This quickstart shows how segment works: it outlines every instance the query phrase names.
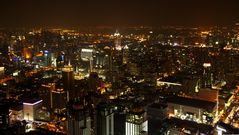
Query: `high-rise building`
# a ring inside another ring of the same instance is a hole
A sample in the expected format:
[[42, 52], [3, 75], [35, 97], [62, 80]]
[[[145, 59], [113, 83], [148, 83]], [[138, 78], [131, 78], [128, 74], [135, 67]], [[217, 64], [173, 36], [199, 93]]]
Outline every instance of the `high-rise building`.
[[68, 108], [68, 127], [67, 134], [70, 135], [91, 135], [91, 119], [90, 117], [88, 108], [86, 106], [83, 101], [77, 101], [79, 99], [75, 99], [77, 100], [75, 101], [70, 102]]
[[23, 109], [24, 115], [24, 119], [30, 121], [34, 121], [36, 119], [37, 115], [37, 111], [41, 108], [42, 104], [42, 101], [44, 100], [35, 99], [31, 99], [33, 100], [29, 100], [23, 103]]
[[96, 135], [114, 135], [114, 116], [113, 107], [110, 105], [106, 103], [101, 103], [97, 106], [96, 113], [96, 123], [95, 127], [96, 131]]
[[93, 55], [93, 49], [84, 48], [82, 49], [81, 50], [81, 59], [84, 61], [89, 61], [91, 57], [92, 59]]
[[125, 128], [121, 128], [124, 127], [125, 127], [126, 115], [126, 113], [124, 107], [117, 106], [117, 108], [114, 113], [114, 135], [125, 135]]
[[154, 103], [153, 104], [149, 106], [147, 110], [148, 126], [148, 134], [151, 135], [157, 135], [162, 134], [164, 133], [164, 129], [162, 128], [162, 124], [164, 120], [168, 118], [167, 110], [167, 106], [166, 104]]
[[44, 53], [44, 66], [51, 66], [53, 65], [52, 61], [53, 62], [54, 57], [53, 53], [52, 53], [47, 50], [45, 50]]
[[213, 81], [213, 77], [211, 69], [211, 63], [204, 63], [203, 66], [204, 70], [203, 73], [202, 84], [202, 88], [211, 88], [212, 86]]
[[88, 69], [89, 73], [92, 72], [93, 68], [93, 51], [95, 50], [91, 49], [81, 49], [81, 58], [84, 62], [85, 61], [89, 62], [89, 68]]
[[63, 88], [65, 92], [66, 90], [67, 96], [67, 101], [69, 101], [71, 97], [72, 98], [73, 98], [75, 94], [74, 93], [74, 76], [73, 67], [69, 64], [67, 65], [65, 65], [63, 69], [62, 67], [62, 72]]
[[93, 67], [101, 69], [102, 68], [106, 68], [107, 64], [108, 64], [107, 61], [108, 55], [105, 54], [100, 52], [101, 53], [97, 53], [92, 57], [94, 58], [93, 61]]
[[121, 49], [122, 51], [121, 40], [121, 36], [119, 32], [118, 31], [117, 29], [115, 33], [114, 32], [115, 42], [115, 49], [120, 51]]
[[100, 82], [98, 74], [96, 72], [92, 72], [92, 74], [91, 72], [88, 81], [89, 79], [89, 84], [88, 82], [89, 86], [89, 90], [95, 92], [97, 91], [97, 87], [98, 87]]
[[65, 60], [64, 56], [65, 58], [64, 54], [60, 54], [56, 59], [56, 64], [57, 68], [61, 68], [64, 67], [64, 60]]
[[147, 134], [148, 126], [147, 128], [148, 124], [146, 113], [142, 107], [137, 106], [130, 110], [130, 112], [128, 112], [126, 116], [125, 135], [145, 135]]
[[6, 128], [9, 124], [9, 106], [8, 108], [7, 104], [4, 103], [0, 103], [0, 111], [1, 109], [0, 114], [0, 128]]
[[66, 93], [65, 91], [57, 90], [56, 91], [52, 91], [52, 107], [55, 112], [59, 112], [59, 113], [65, 108], [66, 104]]
[[124, 45], [123, 52], [123, 64], [127, 64], [128, 63], [129, 55], [129, 49], [127, 45], [125, 47]]
[[0, 67], [0, 79], [4, 77], [4, 70], [5, 68], [4, 67]]

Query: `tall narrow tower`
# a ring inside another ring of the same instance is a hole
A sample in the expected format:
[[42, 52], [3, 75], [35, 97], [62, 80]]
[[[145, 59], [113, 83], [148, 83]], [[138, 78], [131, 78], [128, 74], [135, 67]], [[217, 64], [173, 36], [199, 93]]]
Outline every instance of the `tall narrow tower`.
[[205, 88], [211, 88], [212, 86], [212, 84], [213, 78], [211, 70], [211, 63], [204, 63], [203, 66], [204, 68], [202, 82], [202, 87]]
[[113, 107], [110, 105], [106, 103], [101, 103], [97, 106], [96, 111], [96, 113], [95, 118], [96, 116], [95, 120], [96, 119], [95, 125], [96, 129], [96, 135], [114, 135], [114, 116]]
[[129, 49], [127, 45], [125, 47], [124, 45], [123, 52], [123, 64], [127, 64], [128, 62], [129, 53]]
[[88, 68], [89, 74], [92, 72], [93, 68], [93, 52], [94, 50], [90, 48], [83, 48], [85, 49], [81, 49], [81, 58], [84, 62], [85, 61], [89, 62], [89, 70]]
[[67, 94], [67, 101], [69, 101], [71, 96], [71, 99], [74, 95], [74, 77], [73, 68], [70, 64], [70, 61], [69, 64], [64, 66], [64, 68], [62, 68], [62, 73], [63, 87], [65, 92], [66, 90]]
[[115, 49], [118, 50], [122, 50], [121, 41], [121, 36], [119, 32], [118, 31], [117, 29], [115, 33], [114, 32], [115, 44]]
[[126, 118], [125, 131], [125, 135], [145, 135], [147, 132], [148, 127], [147, 126], [148, 123], [146, 113], [143, 109], [142, 107], [136, 107], [138, 108], [134, 108], [130, 110], [131, 111], [127, 113]]
[[68, 127], [67, 134], [70, 135], [91, 135], [91, 120], [88, 108], [86, 106], [82, 101], [80, 101], [74, 100], [76, 101], [69, 102], [68, 109], [67, 108], [68, 114], [67, 113], [68, 122]]

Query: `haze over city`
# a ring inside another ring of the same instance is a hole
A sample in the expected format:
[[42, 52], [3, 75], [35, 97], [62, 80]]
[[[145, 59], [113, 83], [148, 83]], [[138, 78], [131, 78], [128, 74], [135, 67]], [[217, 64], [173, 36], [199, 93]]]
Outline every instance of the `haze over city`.
[[136, 1], [117, 0], [113, 1], [109, 0], [93, 1], [84, 1], [70, 0], [66, 1], [62, 0], [57, 1], [37, 0], [32, 1], [30, 0], [10, 0], [12, 1], [2, 0], [0, 6], [0, 15], [1, 19], [0, 26], [20, 26], [24, 27], [33, 26], [62, 26], [69, 27], [92, 26], [131, 26], [137, 25], [159, 26], [163, 25], [192, 26], [201, 26], [224, 25], [232, 25], [238, 21], [239, 17], [238, 7], [239, 3], [237, 0], [198, 0], [194, 1], [188, 0], [152, 0], [148, 1], [144, 0]]

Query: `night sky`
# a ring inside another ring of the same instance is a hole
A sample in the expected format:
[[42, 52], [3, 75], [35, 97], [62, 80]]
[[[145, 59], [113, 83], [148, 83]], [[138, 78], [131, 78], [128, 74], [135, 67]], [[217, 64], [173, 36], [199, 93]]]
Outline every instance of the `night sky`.
[[152, 26], [171, 25], [198, 26], [227, 25], [232, 25], [239, 21], [239, 0], [127, 0], [74, 0], [22, 0], [1, 0], [0, 5], [0, 27], [30, 27], [41, 26], [45, 27], [49, 26], [58, 27], [70, 27], [93, 26], [123, 26], [146, 25]]

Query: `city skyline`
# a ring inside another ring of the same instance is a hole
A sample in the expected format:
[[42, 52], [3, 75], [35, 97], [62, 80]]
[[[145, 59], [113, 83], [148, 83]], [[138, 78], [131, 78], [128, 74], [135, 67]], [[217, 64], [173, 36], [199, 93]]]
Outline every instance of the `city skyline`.
[[208, 135], [239, 134], [239, 23], [238, 0], [150, 0], [146, 1], [104, 0], [98, 1], [54, 0], [3, 0], [0, 5], [0, 135], [148, 135], [181, 135], [185, 134], [198, 135]]

